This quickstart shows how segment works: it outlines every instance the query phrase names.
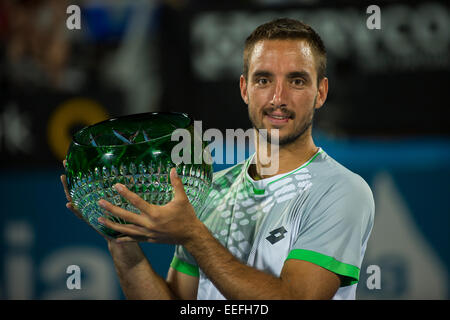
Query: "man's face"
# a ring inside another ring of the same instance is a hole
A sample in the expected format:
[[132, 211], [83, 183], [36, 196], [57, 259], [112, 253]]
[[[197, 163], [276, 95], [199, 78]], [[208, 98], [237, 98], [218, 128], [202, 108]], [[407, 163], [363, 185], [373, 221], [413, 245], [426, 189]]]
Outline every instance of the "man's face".
[[256, 43], [249, 61], [248, 80], [241, 76], [240, 83], [242, 97], [248, 105], [249, 118], [256, 129], [267, 129], [270, 134], [271, 129], [279, 129], [279, 145], [285, 145], [293, 142], [311, 132], [311, 126], [315, 109], [321, 107], [325, 101], [328, 89], [328, 83], [326, 77], [321, 81], [318, 88], [316, 66], [314, 56], [309, 44], [303, 40], [264, 40]]

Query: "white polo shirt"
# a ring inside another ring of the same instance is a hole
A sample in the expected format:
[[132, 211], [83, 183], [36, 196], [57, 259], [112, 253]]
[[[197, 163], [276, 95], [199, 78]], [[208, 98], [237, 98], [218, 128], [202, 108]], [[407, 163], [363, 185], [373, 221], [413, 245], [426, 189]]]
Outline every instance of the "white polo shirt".
[[[345, 168], [329, 156], [320, 148], [317, 153], [303, 165], [293, 171], [266, 179], [255, 181], [248, 175], [248, 168], [254, 156], [239, 164], [214, 174], [213, 185], [203, 208], [197, 215], [218, 241], [243, 263], [278, 277], [287, 259], [296, 259], [309, 261], [342, 276], [343, 281], [333, 299], [354, 299], [361, 265], [374, 221], [374, 202], [371, 190], [365, 181], [358, 175]], [[171, 266], [178, 271], [200, 277], [197, 299], [225, 299], [197, 265], [195, 259], [181, 246], [177, 246]]]

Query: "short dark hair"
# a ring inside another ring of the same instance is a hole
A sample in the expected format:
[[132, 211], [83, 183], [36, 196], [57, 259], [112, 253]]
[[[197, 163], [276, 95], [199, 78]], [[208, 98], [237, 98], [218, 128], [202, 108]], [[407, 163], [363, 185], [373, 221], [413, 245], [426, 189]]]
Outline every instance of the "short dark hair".
[[318, 82], [325, 77], [326, 69], [326, 63], [327, 59], [326, 54], [326, 49], [321, 38], [312, 27], [300, 21], [287, 18], [281, 18], [261, 25], [255, 29], [245, 41], [244, 54], [243, 61], [244, 59], [243, 74], [246, 80], [248, 79], [249, 63], [252, 52], [256, 43], [263, 40], [306, 40], [313, 52], [315, 58], [317, 75], [317, 80]]

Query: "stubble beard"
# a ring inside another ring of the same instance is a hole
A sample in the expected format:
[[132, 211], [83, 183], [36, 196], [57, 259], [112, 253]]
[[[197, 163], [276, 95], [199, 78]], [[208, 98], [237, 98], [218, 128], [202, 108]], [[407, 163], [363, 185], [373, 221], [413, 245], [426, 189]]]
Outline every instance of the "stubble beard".
[[[258, 125], [256, 120], [250, 111], [250, 107], [248, 108], [249, 118], [254, 128], [256, 129], [260, 136], [266, 139], [267, 143], [271, 144], [273, 140], [275, 140], [274, 143], [278, 140], [278, 146], [287, 146], [303, 138], [308, 131], [312, 126], [313, 121], [314, 117], [316, 100], [317, 98], [317, 93], [314, 99], [313, 106], [310, 112], [305, 120], [297, 125], [292, 133], [278, 139], [274, 139], [272, 139], [272, 133], [267, 134], [270, 130], [263, 132], [259, 131], [262, 129], [266, 129], [262, 122]], [[250, 105], [250, 100], [248, 100], [248, 105]], [[295, 113], [294, 116], [295, 119]]]

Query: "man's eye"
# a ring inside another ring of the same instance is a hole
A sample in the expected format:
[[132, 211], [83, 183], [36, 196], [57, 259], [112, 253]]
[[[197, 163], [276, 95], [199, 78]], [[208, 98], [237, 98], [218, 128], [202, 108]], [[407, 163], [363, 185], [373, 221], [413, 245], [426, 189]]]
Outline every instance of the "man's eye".
[[268, 84], [268, 79], [262, 78], [260, 79], [258, 79], [257, 82], [259, 85], [264, 85]]
[[301, 86], [305, 84], [305, 81], [302, 79], [293, 79], [292, 83], [297, 86]]

